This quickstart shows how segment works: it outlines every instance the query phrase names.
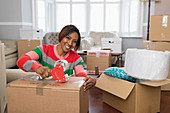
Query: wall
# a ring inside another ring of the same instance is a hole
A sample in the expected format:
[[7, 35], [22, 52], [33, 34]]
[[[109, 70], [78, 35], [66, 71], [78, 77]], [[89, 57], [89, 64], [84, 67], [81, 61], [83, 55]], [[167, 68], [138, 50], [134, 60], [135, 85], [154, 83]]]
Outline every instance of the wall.
[[128, 48], [136, 48], [141, 49], [143, 46], [143, 38], [138, 37], [140, 38], [133, 38], [135, 37], [132, 38], [128, 37], [130, 38], [125, 37], [127, 38], [122, 38], [122, 47], [123, 51], [127, 49]]
[[156, 2], [155, 7], [155, 15], [170, 15], [170, 0], [160, 0], [160, 2]]
[[0, 3], [0, 39], [6, 38], [7, 39], [19, 39], [19, 29], [23, 27], [32, 27], [32, 16], [31, 11], [32, 13], [31, 6], [31, 0], [1, 0]]

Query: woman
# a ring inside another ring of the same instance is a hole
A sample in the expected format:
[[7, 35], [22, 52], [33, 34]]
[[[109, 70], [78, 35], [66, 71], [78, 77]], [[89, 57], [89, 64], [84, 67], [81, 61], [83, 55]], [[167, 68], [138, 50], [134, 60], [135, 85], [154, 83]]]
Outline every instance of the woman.
[[[42, 78], [45, 78], [50, 76], [50, 72], [49, 74], [50, 69], [54, 68], [54, 65], [57, 61], [62, 60], [67, 60], [68, 64], [69, 62], [69, 67], [65, 72], [65, 74], [68, 74], [68, 76], [72, 76], [74, 69], [76, 77], [87, 77], [83, 80], [85, 80], [84, 85], [84, 90], [86, 90], [94, 86], [96, 82], [97, 81], [93, 78], [89, 77], [88, 76], [85, 72], [83, 67], [84, 65], [83, 61], [80, 55], [79, 55], [75, 52], [80, 46], [81, 38], [79, 31], [74, 25], [67, 25], [61, 30], [58, 37], [59, 43], [58, 45], [44, 45], [36, 47], [36, 48], [29, 52], [23, 55], [18, 59], [17, 64], [21, 69], [27, 72], [30, 71], [34, 71], [38, 74], [42, 76]], [[39, 61], [39, 63], [37, 62], [35, 61]], [[73, 48], [75, 51], [72, 50]]]

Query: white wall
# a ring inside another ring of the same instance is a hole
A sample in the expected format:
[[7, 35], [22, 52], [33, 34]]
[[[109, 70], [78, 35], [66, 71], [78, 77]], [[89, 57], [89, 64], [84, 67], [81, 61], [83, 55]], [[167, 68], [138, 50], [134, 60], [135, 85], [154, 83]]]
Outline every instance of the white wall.
[[0, 39], [5, 39], [3, 38], [10, 39], [19, 39], [19, 29], [23, 27], [32, 27], [32, 23], [31, 4], [31, 0], [0, 0]]
[[170, 0], [160, 0], [160, 2], [156, 2], [155, 7], [155, 15], [170, 15]]

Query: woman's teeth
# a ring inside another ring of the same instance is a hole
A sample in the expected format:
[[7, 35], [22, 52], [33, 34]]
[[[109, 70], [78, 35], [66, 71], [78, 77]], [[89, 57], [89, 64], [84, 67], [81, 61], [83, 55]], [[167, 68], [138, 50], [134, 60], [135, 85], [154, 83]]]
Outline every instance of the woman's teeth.
[[67, 46], [65, 47], [68, 49], [71, 47]]

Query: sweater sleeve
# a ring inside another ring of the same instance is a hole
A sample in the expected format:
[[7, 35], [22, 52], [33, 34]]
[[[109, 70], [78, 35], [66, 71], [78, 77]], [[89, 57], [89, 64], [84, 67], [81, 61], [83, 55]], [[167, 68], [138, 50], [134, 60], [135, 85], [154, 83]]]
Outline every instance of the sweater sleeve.
[[88, 76], [85, 71], [83, 67], [83, 65], [78, 65], [74, 67], [75, 73], [76, 76], [79, 77], [87, 77]]
[[29, 52], [23, 55], [18, 59], [17, 63], [18, 67], [19, 67], [24, 71], [28, 72], [32, 72], [35, 71], [35, 73], [37, 69], [41, 66], [42, 66], [42, 65], [36, 62], [39, 58], [36, 52], [32, 51]]

